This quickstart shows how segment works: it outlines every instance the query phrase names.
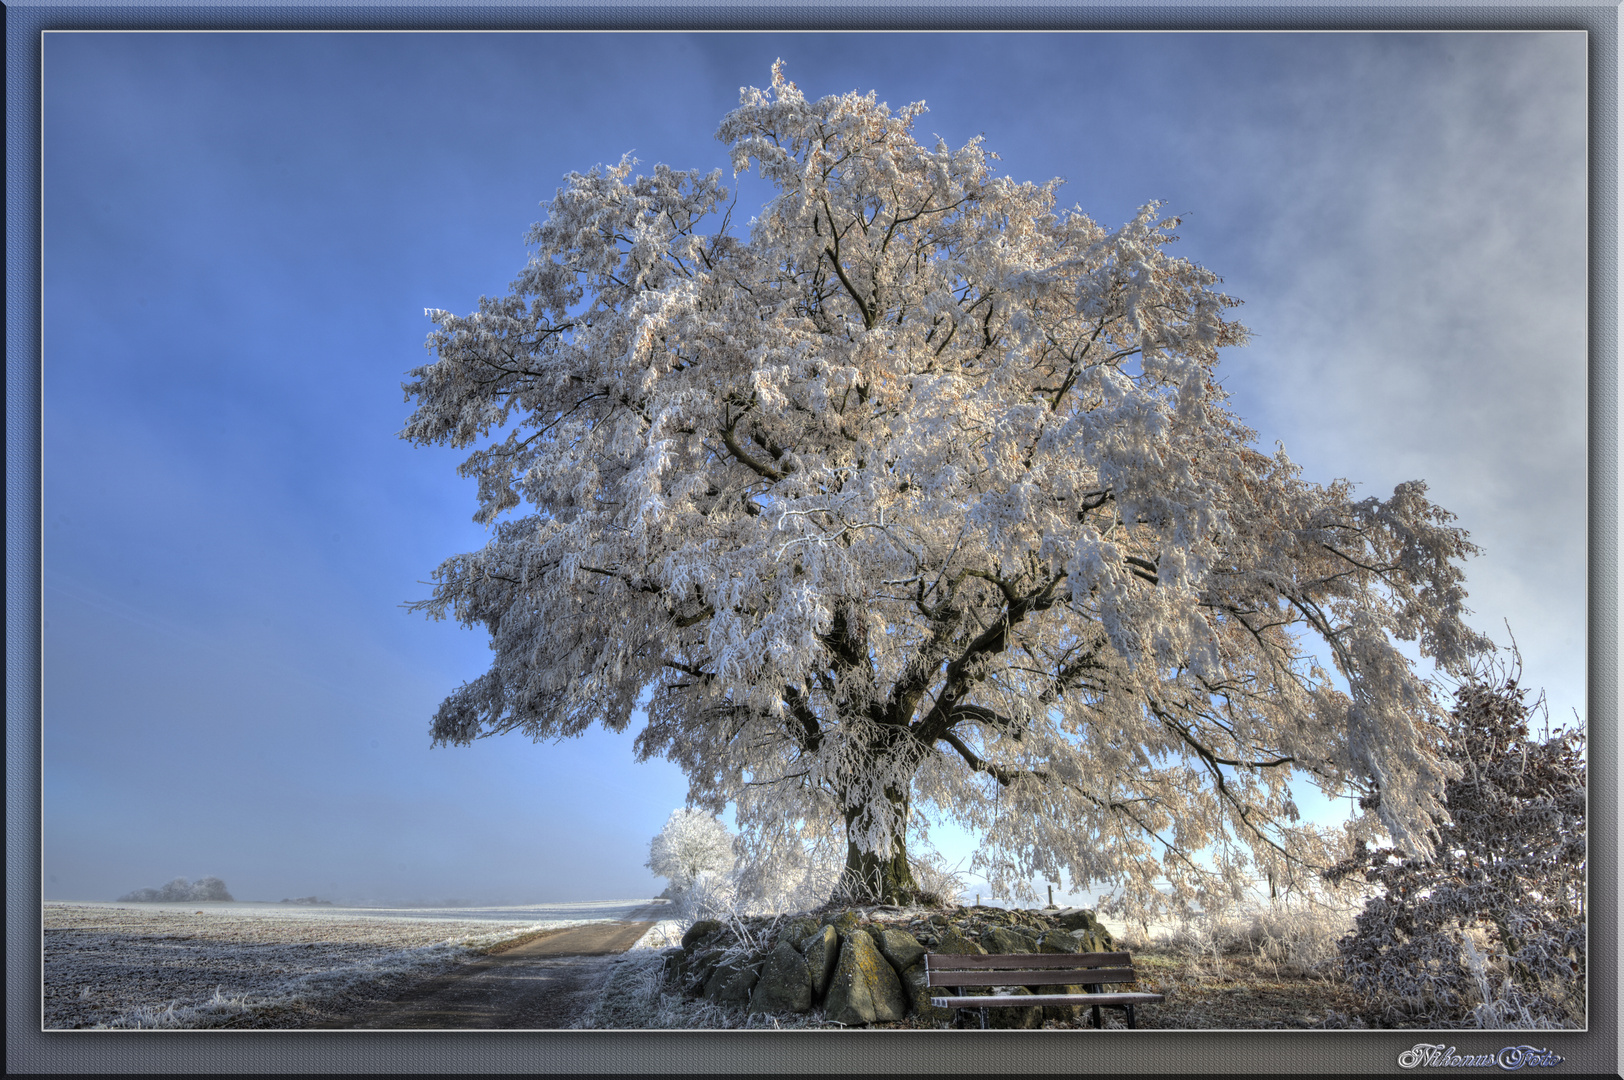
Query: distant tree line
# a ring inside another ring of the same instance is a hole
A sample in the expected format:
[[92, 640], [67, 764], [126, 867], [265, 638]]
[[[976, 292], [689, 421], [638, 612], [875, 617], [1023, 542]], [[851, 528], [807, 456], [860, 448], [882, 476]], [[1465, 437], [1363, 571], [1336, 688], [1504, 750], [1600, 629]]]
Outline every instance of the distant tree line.
[[221, 879], [213, 876], [205, 876], [192, 883], [185, 878], [177, 878], [158, 889], [146, 888], [136, 890], [119, 897], [119, 902], [161, 902], [230, 901], [234, 899]]

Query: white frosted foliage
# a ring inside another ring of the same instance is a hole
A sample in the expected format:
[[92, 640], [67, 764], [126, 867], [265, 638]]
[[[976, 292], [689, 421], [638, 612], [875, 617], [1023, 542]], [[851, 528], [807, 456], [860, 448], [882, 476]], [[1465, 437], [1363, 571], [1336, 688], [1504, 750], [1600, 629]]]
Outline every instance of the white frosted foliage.
[[[444, 562], [422, 609], [490, 632], [492, 669], [450, 695], [434, 720], [434, 739], [451, 744], [512, 730], [545, 740], [629, 724], [643, 694], [652, 695], [636, 750], [683, 766], [694, 805], [715, 813], [731, 803], [746, 837], [844, 834], [861, 850], [889, 856], [926, 817], [952, 819], [983, 832], [985, 867], [1008, 880], [1119, 880], [1133, 905], [1159, 903], [1158, 878], [1183, 898], [1216, 884], [1192, 853], [1209, 848], [1220, 876], [1290, 875], [1334, 861], [1333, 838], [1296, 821], [1287, 781], [1295, 768], [1335, 793], [1380, 788], [1381, 828], [1419, 853], [1449, 770], [1434, 744], [1439, 707], [1395, 640], [1456, 671], [1485, 643], [1463, 624], [1461, 560], [1475, 550], [1415, 481], [1383, 499], [1354, 500], [1349, 483], [1310, 484], [1226, 410], [1218, 353], [1247, 339], [1213, 273], [1169, 253], [1175, 225], [1152, 204], [1115, 231], [1057, 205], [1058, 181], [1035, 185], [997, 176], [979, 138], [958, 149], [915, 141], [922, 104], [896, 112], [859, 93], [809, 100], [775, 67], [770, 90], [746, 89], [718, 129], [737, 171], [754, 169], [776, 189], [740, 238], [721, 175], [620, 164], [569, 176], [529, 238], [535, 250], [509, 293], [462, 317], [435, 310], [434, 361], [412, 372], [407, 440], [465, 447], [490, 543]], [[1337, 672], [1316, 664], [1305, 639], [1317, 638]]]
[[679, 808], [671, 814], [662, 830], [650, 842], [650, 858], [645, 865], [656, 875], [668, 879], [673, 890], [684, 891], [703, 874], [725, 874], [734, 867], [733, 839], [727, 828], [710, 814], [689, 808]]

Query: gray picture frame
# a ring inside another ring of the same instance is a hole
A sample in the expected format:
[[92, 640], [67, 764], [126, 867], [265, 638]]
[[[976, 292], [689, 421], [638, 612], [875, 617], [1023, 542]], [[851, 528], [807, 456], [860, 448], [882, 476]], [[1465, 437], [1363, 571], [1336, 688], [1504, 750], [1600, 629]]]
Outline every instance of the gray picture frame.
[[[455, 6], [375, 4], [91, 7], [23, 0], [7, 10], [7, 645], [7, 1073], [273, 1072], [436, 1073], [811, 1073], [966, 1074], [1403, 1072], [1399, 1057], [1417, 1043], [1445, 1041], [1465, 1056], [1527, 1041], [1563, 1057], [1557, 1071], [1614, 1074], [1618, 1071], [1617, 414], [1617, 148], [1618, 26], [1616, 5], [1415, 6], [1331, 5], [1185, 7], [1087, 4], [732, 5], [707, 7], [572, 5]], [[41, 35], [48, 30], [263, 29], [405, 29], [774, 30], [1005, 29], [1582, 30], [1589, 34], [1590, 156], [1589, 710], [1591, 787], [1590, 1028], [1585, 1032], [1507, 1033], [1382, 1031], [1266, 1032], [635, 1032], [41, 1032], [39, 1023], [41, 826], [40, 595], [40, 337], [39, 308]]]

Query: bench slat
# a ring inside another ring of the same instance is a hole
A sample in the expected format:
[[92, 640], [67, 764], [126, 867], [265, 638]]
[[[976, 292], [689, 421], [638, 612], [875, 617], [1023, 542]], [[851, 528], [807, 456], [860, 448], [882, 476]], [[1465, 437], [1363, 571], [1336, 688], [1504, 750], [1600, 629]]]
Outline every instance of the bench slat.
[[967, 955], [945, 954], [927, 954], [925, 959], [928, 970], [993, 971], [1012, 968], [1019, 969], [1118, 967], [1132, 965], [1131, 954], [1127, 952], [1103, 953], [1058, 953]]
[[1110, 993], [1106, 994], [1063, 995], [999, 995], [931, 998], [932, 1005], [941, 1008], [964, 1008], [973, 1009], [987, 1007], [1065, 1005], [1087, 1007], [1097, 1005], [1124, 1005], [1165, 1001], [1165, 995], [1152, 993]]
[[926, 986], [1013, 985], [1103, 984], [1137, 982], [1137, 972], [1131, 968], [1074, 968], [1054, 970], [985, 969], [974, 972], [953, 970], [941, 971], [926, 969]]

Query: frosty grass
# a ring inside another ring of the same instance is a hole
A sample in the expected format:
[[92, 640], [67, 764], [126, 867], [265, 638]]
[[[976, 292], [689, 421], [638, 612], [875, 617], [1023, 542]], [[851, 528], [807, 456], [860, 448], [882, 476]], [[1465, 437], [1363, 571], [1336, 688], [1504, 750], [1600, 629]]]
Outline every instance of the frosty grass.
[[[484, 909], [482, 919], [465, 912], [432, 914], [414, 910], [288, 908], [240, 904], [132, 905], [46, 903], [44, 904], [44, 1028], [203, 1028], [266, 1021], [270, 1027], [298, 1027], [389, 996], [390, 992], [473, 959], [490, 946], [533, 932], [625, 917], [608, 905], [559, 905], [546, 909]], [[666, 936], [657, 925], [638, 946], [655, 947]], [[579, 916], [537, 919], [536, 914]]]

